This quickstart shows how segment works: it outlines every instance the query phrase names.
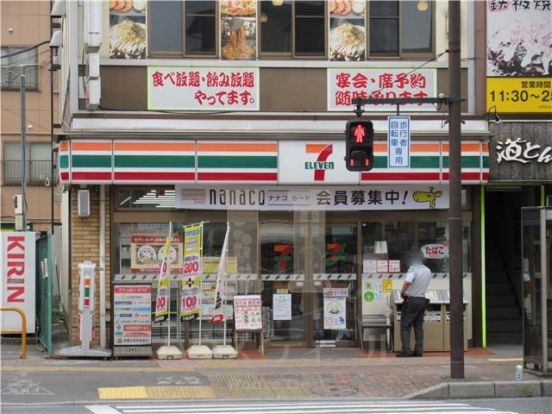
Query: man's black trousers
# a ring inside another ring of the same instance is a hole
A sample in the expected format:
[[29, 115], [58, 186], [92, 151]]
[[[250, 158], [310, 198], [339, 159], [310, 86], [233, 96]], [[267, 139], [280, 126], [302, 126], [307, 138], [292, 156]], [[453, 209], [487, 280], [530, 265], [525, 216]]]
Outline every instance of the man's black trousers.
[[423, 355], [423, 330], [424, 314], [427, 306], [427, 302], [426, 298], [420, 297], [408, 297], [403, 303], [401, 314], [401, 330], [402, 352], [405, 353], [410, 353], [410, 333], [412, 326], [414, 329], [415, 343], [414, 354]]

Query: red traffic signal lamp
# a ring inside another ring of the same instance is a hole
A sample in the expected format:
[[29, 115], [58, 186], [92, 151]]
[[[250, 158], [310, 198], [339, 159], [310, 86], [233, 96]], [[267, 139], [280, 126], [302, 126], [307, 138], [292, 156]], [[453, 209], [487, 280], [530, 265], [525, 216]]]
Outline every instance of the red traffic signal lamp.
[[371, 121], [352, 120], [347, 122], [346, 127], [346, 154], [345, 158], [346, 164], [346, 168], [350, 171], [369, 171], [372, 169], [374, 160], [373, 149], [374, 132], [373, 125]]

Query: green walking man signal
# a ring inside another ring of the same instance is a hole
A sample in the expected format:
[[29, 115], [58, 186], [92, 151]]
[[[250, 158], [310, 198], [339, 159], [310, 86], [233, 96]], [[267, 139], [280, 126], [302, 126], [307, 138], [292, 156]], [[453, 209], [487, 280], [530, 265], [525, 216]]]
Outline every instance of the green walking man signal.
[[374, 131], [372, 122], [370, 121], [351, 120], [346, 123], [346, 154], [345, 158], [346, 164], [346, 168], [350, 171], [370, 171], [373, 167], [373, 163], [374, 159], [373, 150]]

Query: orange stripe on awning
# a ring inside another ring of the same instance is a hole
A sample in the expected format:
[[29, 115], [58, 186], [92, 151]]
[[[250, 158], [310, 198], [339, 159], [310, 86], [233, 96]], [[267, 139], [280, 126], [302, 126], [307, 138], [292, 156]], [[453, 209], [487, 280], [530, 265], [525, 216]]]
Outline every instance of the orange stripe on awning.
[[489, 147], [488, 143], [484, 143], [480, 144], [482, 145], [482, 152], [484, 153], [488, 153], [489, 151]]
[[414, 152], [436, 152], [436, 153], [440, 152], [440, 143], [419, 143], [411, 142], [411, 151]]
[[329, 145], [327, 144], [306, 144], [306, 152], [310, 154], [310, 153], [314, 153], [318, 154], [319, 153], [325, 148]]
[[71, 144], [71, 150], [90, 151], [111, 151], [112, 147], [111, 142], [94, 142], [73, 141]]
[[[461, 146], [461, 151], [464, 152], [481, 152], [481, 144], [479, 143], [462, 143]], [[442, 142], [442, 148], [444, 152], [448, 152], [449, 150], [449, 146], [448, 142]]]
[[62, 151], [67, 152], [69, 149], [69, 142], [65, 141], [62, 141], [59, 146], [60, 151]]
[[198, 142], [198, 151], [215, 152], [248, 152], [246, 151], [255, 152], [277, 152], [278, 148], [277, 143], [208, 143], [204, 142], [202, 143]]
[[374, 146], [374, 151], [379, 152], [387, 152], [387, 144], [386, 142], [384, 143], [374, 143], [373, 148]]
[[147, 142], [128, 142], [121, 141], [117, 142], [114, 142], [114, 151], [146, 151], [148, 152], [153, 151], [195, 151], [195, 143], [185, 142], [153, 142], [155, 141]]

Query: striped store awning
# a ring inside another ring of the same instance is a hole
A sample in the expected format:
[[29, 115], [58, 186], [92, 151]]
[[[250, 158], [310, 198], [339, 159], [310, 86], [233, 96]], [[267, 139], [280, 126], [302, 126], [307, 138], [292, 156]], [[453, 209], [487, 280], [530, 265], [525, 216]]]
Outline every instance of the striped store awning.
[[[61, 184], [170, 184], [184, 183], [211, 184], [215, 183], [242, 184], [279, 184], [279, 173], [291, 160], [279, 159], [279, 141], [207, 141], [181, 140], [75, 139], [60, 142], [59, 151], [59, 171]], [[359, 173], [359, 180], [354, 184], [362, 184], [423, 182], [440, 183], [448, 181], [448, 141], [416, 141], [411, 143], [410, 168], [387, 168], [387, 142], [376, 142], [374, 146], [375, 154], [373, 171]], [[467, 184], [487, 183], [489, 178], [489, 145], [480, 141], [462, 142], [462, 183]], [[312, 185], [328, 185], [323, 181], [313, 181]]]

